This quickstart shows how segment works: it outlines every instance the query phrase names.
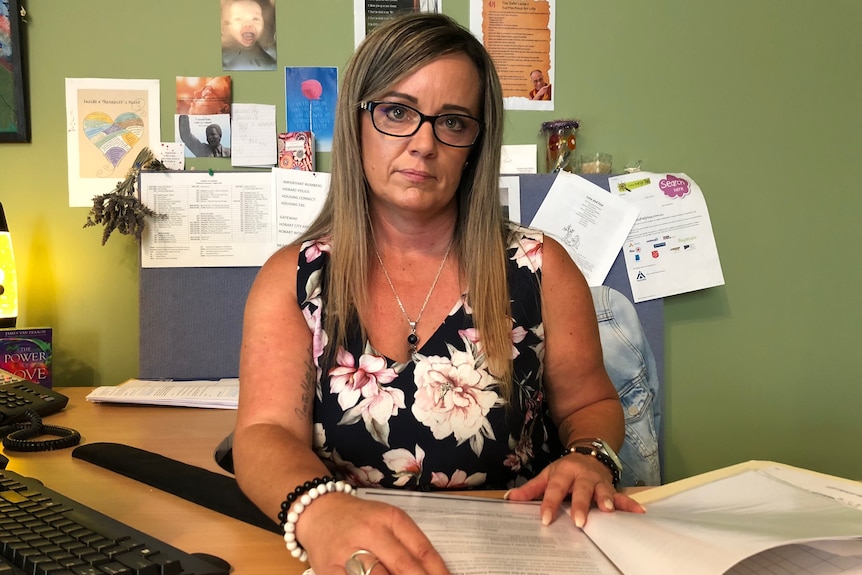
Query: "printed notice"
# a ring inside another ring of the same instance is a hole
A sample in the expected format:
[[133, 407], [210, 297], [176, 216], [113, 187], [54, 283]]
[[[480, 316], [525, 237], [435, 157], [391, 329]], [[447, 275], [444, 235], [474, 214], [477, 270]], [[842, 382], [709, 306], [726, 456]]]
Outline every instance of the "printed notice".
[[483, 43], [494, 61], [501, 82], [506, 109], [540, 110], [554, 110], [553, 88], [554, 66], [555, 0], [500, 0], [491, 2], [483, 0], [470, 0], [470, 29]]
[[709, 215], [703, 193], [697, 184], [685, 174], [635, 172], [609, 178], [611, 193], [628, 201], [639, 209], [639, 216], [625, 242], [623, 251], [635, 303], [722, 285], [724, 280]]
[[179, 267], [258, 267], [280, 247], [289, 243], [304, 231], [319, 211], [328, 191], [329, 174], [291, 170], [274, 169], [270, 171], [242, 172], [142, 172], [140, 182], [142, 202], [155, 211], [158, 216], [148, 220], [141, 242], [141, 263], [145, 268]]
[[560, 171], [530, 225], [543, 231], [556, 238], [564, 247], [578, 266], [590, 286], [602, 285], [638, 215], [636, 207], [608, 193], [602, 188], [579, 176], [565, 171]]

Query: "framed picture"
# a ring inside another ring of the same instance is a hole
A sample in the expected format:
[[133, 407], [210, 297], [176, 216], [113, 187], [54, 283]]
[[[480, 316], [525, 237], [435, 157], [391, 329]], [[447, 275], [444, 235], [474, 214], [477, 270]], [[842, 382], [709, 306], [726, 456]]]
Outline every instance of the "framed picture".
[[23, 18], [20, 12], [19, 0], [0, 0], [0, 142], [30, 142], [30, 127], [25, 68], [25, 44], [23, 34]]

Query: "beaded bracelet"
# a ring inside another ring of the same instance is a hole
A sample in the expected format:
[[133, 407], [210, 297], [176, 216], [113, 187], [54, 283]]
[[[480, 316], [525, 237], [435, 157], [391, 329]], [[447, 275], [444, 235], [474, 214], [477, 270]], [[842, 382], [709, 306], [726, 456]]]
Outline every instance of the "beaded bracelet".
[[307, 561], [308, 557], [307, 553], [297, 540], [295, 535], [296, 525], [302, 512], [316, 499], [322, 495], [333, 492], [339, 492], [356, 496], [357, 492], [349, 483], [326, 476], [322, 478], [317, 478], [300, 486], [289, 495], [286, 501], [282, 503], [282, 511], [279, 516], [284, 532], [286, 547], [293, 557], [303, 562]]

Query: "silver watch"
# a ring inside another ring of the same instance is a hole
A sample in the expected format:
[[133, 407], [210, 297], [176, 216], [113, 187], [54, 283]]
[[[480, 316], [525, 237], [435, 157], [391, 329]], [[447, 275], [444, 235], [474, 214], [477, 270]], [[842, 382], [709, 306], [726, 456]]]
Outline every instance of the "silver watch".
[[601, 462], [611, 468], [614, 486], [618, 483], [621, 477], [623, 467], [621, 461], [616, 453], [605, 441], [600, 438], [583, 438], [572, 442], [566, 450], [565, 455], [573, 453], [580, 453], [595, 457]]

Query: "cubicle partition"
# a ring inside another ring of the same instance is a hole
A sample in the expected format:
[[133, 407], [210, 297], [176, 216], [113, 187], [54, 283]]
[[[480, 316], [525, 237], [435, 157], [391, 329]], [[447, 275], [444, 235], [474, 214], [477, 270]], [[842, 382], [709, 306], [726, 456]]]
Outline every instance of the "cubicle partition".
[[[140, 352], [139, 377], [147, 379], [215, 379], [238, 376], [239, 354], [244, 303], [258, 268], [244, 267], [240, 268], [141, 268], [140, 273]], [[659, 378], [663, 376], [664, 356], [663, 300], [652, 300], [634, 304], [656, 359]], [[523, 222], [530, 222], [554, 180], [554, 174], [520, 175], [521, 218]], [[620, 252], [604, 283], [632, 299], [632, 293], [624, 260]], [[590, 176], [591, 181], [608, 190], [607, 176]]]

